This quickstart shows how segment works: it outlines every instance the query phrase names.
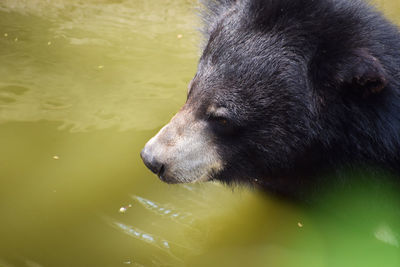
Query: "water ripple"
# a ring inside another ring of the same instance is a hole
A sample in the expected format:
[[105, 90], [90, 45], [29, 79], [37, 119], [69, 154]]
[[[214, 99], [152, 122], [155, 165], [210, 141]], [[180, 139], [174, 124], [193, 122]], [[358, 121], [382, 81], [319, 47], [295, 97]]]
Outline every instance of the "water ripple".
[[166, 217], [178, 222], [183, 223], [183, 221], [186, 226], [190, 226], [195, 220], [192, 213], [183, 211], [173, 207], [170, 206], [172, 205], [164, 204], [160, 204], [145, 198], [138, 196], [134, 195], [131, 197], [135, 200], [145, 208], [150, 211], [160, 216]]
[[182, 262], [182, 259], [175, 255], [172, 251], [173, 246], [179, 246], [171, 242], [161, 237], [146, 232], [136, 227], [130, 226], [123, 223], [114, 221], [112, 224], [113, 227], [132, 237], [136, 239], [144, 242], [165, 252], [174, 259], [178, 261]]

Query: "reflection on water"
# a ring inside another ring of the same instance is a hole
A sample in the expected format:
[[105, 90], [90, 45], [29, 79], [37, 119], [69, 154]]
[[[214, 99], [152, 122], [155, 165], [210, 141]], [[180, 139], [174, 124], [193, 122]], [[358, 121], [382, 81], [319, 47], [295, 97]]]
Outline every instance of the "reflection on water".
[[142, 231], [134, 227], [125, 225], [123, 223], [119, 223], [115, 222], [114, 225], [125, 233], [133, 237], [150, 244], [154, 246], [159, 249], [163, 250], [169, 254], [173, 257], [176, 258], [171, 252], [170, 249], [170, 245], [168, 241], [161, 239], [163, 238], [153, 236], [153, 235]]
[[[0, 6], [0, 184], [0, 267], [77, 266], [305, 266], [400, 266], [399, 231], [398, 199], [383, 190], [384, 200], [362, 193], [357, 197], [344, 196], [333, 200], [328, 211], [309, 211], [246, 189], [227, 188], [219, 184], [164, 185], [144, 167], [138, 154], [142, 146], [179, 108], [185, 100], [186, 86], [195, 72], [198, 49], [197, 19], [194, 15], [195, 2], [188, 0], [51, 0], [1, 0]], [[400, 5], [395, 1], [380, 1], [379, 6], [393, 19], [398, 19]]]
[[188, 212], [184, 212], [182, 211], [176, 210], [172, 207], [168, 207], [168, 205], [166, 205], [158, 204], [154, 202], [144, 198], [138, 196], [134, 196], [132, 197], [145, 208], [154, 213], [160, 216], [167, 217], [173, 220], [178, 222], [180, 221], [184, 221], [189, 225], [193, 222], [194, 218], [192, 218], [192, 214]]

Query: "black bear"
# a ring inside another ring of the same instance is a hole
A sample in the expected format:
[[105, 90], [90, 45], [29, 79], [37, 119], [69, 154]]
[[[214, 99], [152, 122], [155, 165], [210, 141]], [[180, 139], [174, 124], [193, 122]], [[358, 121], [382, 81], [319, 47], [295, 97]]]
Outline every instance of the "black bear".
[[321, 176], [345, 168], [365, 167], [381, 169], [396, 175], [400, 175], [400, 36], [399, 29], [383, 17], [373, 6], [357, 0], [205, 0], [202, 17], [205, 21], [204, 33], [206, 41], [196, 74], [190, 84], [185, 105], [159, 133], [148, 142], [141, 153], [145, 165], [167, 183], [178, 183], [215, 180], [226, 182], [254, 184], [273, 192], [290, 195], [297, 195], [306, 189], [313, 187]]

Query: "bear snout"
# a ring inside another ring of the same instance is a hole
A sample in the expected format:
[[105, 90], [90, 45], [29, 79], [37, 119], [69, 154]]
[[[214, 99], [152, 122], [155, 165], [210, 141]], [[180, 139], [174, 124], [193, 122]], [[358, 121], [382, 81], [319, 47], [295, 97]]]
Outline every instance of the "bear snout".
[[164, 182], [172, 184], [179, 183], [179, 182], [175, 177], [171, 176], [171, 174], [168, 170], [167, 164], [161, 161], [155, 154], [151, 152], [151, 148], [150, 148], [146, 145], [144, 149], [143, 148], [140, 154], [140, 155], [146, 167], [155, 174]]
[[157, 159], [150, 153], [148, 152], [148, 148], [147, 150], [146, 147], [141, 151], [140, 155], [146, 167], [150, 170], [155, 174], [160, 175], [164, 172], [165, 168], [164, 164], [162, 163]]
[[195, 119], [193, 115], [186, 110], [180, 112], [174, 116], [170, 122], [166, 125], [153, 137], [148, 141], [141, 153], [144, 164], [164, 182], [169, 183], [192, 183], [198, 181], [206, 181], [210, 179], [212, 175], [222, 169], [223, 164], [212, 142], [212, 138], [207, 130], [207, 123], [201, 120]]

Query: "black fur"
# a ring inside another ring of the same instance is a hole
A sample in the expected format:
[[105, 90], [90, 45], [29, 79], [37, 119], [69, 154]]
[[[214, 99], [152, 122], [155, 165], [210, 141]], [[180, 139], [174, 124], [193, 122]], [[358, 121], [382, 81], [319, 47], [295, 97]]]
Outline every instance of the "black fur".
[[[203, 4], [204, 32], [206, 43], [186, 104], [196, 108], [198, 119], [209, 121], [209, 128], [219, 153], [226, 162], [224, 172], [213, 175], [215, 179], [230, 183], [234, 182], [256, 184], [271, 191], [291, 195], [297, 195], [314, 186], [321, 175], [350, 167], [363, 167], [383, 169], [395, 174], [400, 175], [400, 31], [369, 4], [355, 0], [204, 0]], [[220, 125], [219, 120], [206, 113], [206, 108], [213, 104], [229, 109], [228, 124]]]

